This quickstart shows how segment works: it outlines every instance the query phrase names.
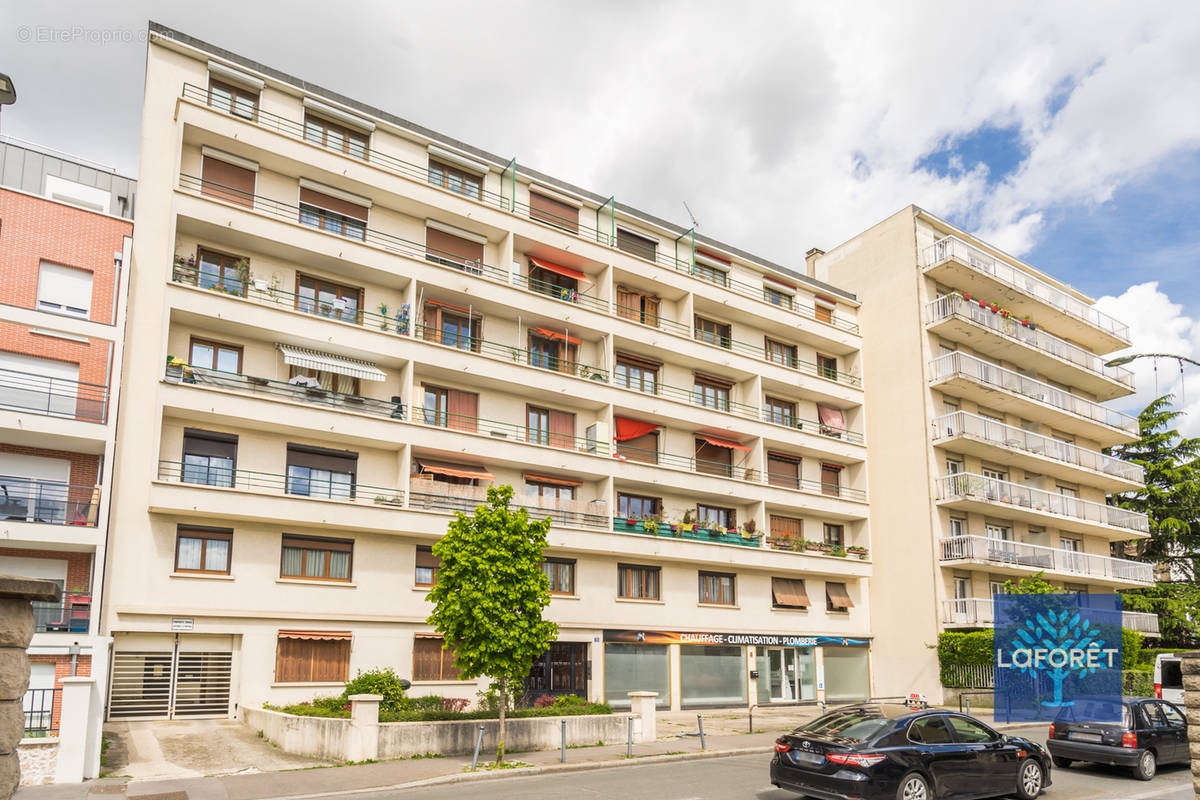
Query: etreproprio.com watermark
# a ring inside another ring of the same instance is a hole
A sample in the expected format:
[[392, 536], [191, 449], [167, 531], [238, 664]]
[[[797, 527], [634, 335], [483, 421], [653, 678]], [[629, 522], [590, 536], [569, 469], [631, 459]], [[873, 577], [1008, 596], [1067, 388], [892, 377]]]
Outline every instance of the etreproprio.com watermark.
[[50, 44], [82, 43], [91, 44], [110, 44], [145, 43], [149, 35], [148, 30], [131, 28], [99, 28], [76, 25], [68, 26], [36, 25], [24, 25], [15, 28], [15, 38], [19, 43]]

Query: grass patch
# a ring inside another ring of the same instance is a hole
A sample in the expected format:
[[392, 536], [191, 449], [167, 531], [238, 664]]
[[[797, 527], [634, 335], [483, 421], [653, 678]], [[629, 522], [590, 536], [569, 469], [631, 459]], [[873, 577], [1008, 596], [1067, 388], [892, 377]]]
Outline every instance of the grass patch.
[[[468, 721], [498, 719], [498, 711], [483, 709], [471, 711], [455, 711], [442, 709], [416, 707], [394, 711], [380, 711], [379, 722], [419, 722], [464, 720]], [[584, 715], [612, 715], [612, 708], [606, 703], [585, 703], [568, 705], [518, 709], [508, 712], [507, 717], [513, 719]], [[302, 703], [283, 706], [264, 704], [263, 709], [299, 716], [349, 719], [351, 711], [337, 703], [315, 701], [311, 703]]]
[[[477, 768], [489, 771], [525, 768], [535, 766], [529, 762], [516, 761], [504, 761], [498, 764], [494, 761], [489, 762], [484, 762], [479, 764]], [[472, 769], [468, 766], [464, 766], [463, 771], [469, 773]]]

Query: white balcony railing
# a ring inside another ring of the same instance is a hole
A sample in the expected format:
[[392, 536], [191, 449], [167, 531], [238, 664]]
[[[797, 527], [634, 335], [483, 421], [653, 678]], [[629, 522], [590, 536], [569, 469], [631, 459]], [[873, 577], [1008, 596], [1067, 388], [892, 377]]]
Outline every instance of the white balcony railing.
[[1004, 447], [1042, 456], [1067, 464], [1144, 484], [1145, 472], [1142, 466], [1092, 450], [967, 412], [958, 411], [933, 419], [933, 441], [961, 436], [982, 440]]
[[[942, 600], [942, 624], [982, 626], [994, 624], [994, 607], [992, 598], [957, 598]], [[1157, 635], [1160, 631], [1158, 616], [1152, 613], [1129, 611], [1122, 611], [1122, 626], [1135, 631]]]
[[922, 261], [922, 267], [930, 267], [950, 259], [954, 259], [1019, 291], [1053, 307], [1066, 314], [1126, 342], [1130, 342], [1128, 325], [1117, 320], [1062, 290], [955, 237], [951, 236], [942, 239], [925, 249]]
[[1153, 565], [1145, 563], [983, 536], [956, 536], [941, 539], [941, 561], [972, 561], [1020, 567], [1036, 571], [1046, 571], [1150, 585], [1154, 580]]
[[1139, 632], [1156, 635], [1160, 633], [1159, 619], [1157, 614], [1147, 612], [1127, 611], [1122, 611], [1122, 623], [1123, 627]]
[[1128, 415], [1007, 369], [963, 353], [955, 352], [942, 355], [930, 362], [930, 381], [941, 381], [960, 376], [995, 389], [1050, 405], [1061, 410], [1126, 432], [1134, 436], [1139, 435], [1138, 420]]
[[958, 473], [940, 477], [936, 480], [938, 500], [967, 499], [1003, 503], [1029, 510], [1053, 514], [1091, 523], [1116, 527], [1139, 533], [1149, 533], [1148, 516], [1142, 513], [999, 479], [971, 473]]
[[955, 317], [970, 321], [1009, 339], [1035, 349], [1133, 389], [1133, 372], [1125, 368], [1105, 366], [1104, 359], [1077, 345], [1050, 334], [1038, 328], [1028, 326], [1014, 317], [1007, 317], [980, 306], [977, 302], [965, 300], [959, 293], [941, 296], [926, 306], [926, 322], [933, 323]]

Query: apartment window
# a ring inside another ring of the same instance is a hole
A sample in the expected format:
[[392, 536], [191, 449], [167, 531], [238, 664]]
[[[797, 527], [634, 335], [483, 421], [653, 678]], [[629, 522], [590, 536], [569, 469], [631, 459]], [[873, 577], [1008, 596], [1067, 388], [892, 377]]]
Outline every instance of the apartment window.
[[248, 208], [253, 208], [257, 174], [255, 170], [234, 164], [206, 154], [202, 157], [201, 174], [201, 194]]
[[723, 411], [729, 411], [731, 383], [725, 382], [719, 379], [697, 374], [694, 378], [693, 400], [695, 404]]
[[965, 518], [951, 517], [949, 521], [949, 531], [951, 537], [958, 537], [965, 536], [967, 531], [967, 521]]
[[661, 513], [662, 505], [661, 498], [618, 493], [618, 516], [627, 519], [641, 519], [647, 517], [656, 517]]
[[845, 583], [837, 582], [826, 582], [826, 610], [832, 612], [848, 612], [854, 605], [849, 596]]
[[658, 377], [661, 364], [651, 361], [623, 354], [617, 354], [614, 374], [616, 385], [631, 389], [648, 393], [657, 394], [658, 390]]
[[316, 631], [310, 630], [286, 631], [282, 630], [278, 633], [275, 681], [279, 683], [343, 683], [348, 679], [350, 655], [351, 633], [347, 631]]
[[698, 316], [696, 316], [694, 326], [695, 338], [700, 341], [720, 346], [727, 349], [731, 347], [731, 326]]
[[361, 159], [366, 159], [368, 151], [368, 137], [362, 133], [334, 123], [310, 114], [305, 115], [305, 139], [310, 142]]
[[661, 600], [661, 567], [624, 564], [618, 564], [618, 597], [630, 599]]
[[697, 249], [694, 254], [694, 260], [692, 274], [697, 277], [723, 287], [729, 287], [729, 272], [731, 268], [731, 261]]
[[423, 385], [424, 398], [423, 417], [425, 425], [432, 425], [470, 432], [476, 432], [478, 420], [478, 394], [428, 385]]
[[481, 236], [479, 240], [446, 232], [437, 228], [426, 226], [426, 260], [465, 271], [472, 274], [482, 274], [481, 266], [484, 256], [485, 240]]
[[38, 301], [38, 309], [54, 313], [86, 318], [90, 309], [92, 294], [93, 273], [87, 270], [74, 268], [42, 261], [39, 266]]
[[575, 560], [548, 558], [542, 562], [541, 567], [544, 574], [548, 577], [550, 593], [556, 595], [573, 595], [575, 586]]
[[697, 506], [697, 517], [700, 524], [706, 527], [722, 527], [727, 529], [736, 527], [736, 511], [732, 508], [710, 506], [701, 504]]
[[773, 305], [788, 309], [793, 308], [793, 297], [773, 287], [764, 285], [764, 300]]
[[362, 292], [360, 288], [340, 285], [318, 278], [298, 274], [296, 285], [296, 309], [303, 312], [357, 324], [361, 323], [360, 315]]
[[304, 187], [300, 188], [300, 213], [299, 220], [302, 224], [320, 229], [335, 234], [358, 240], [364, 240], [368, 216], [368, 207]]
[[529, 442], [563, 448], [573, 448], [575, 439], [575, 414], [551, 409], [527, 406], [527, 423], [526, 440]]
[[434, 555], [430, 546], [416, 546], [415, 573], [415, 586], [432, 586], [436, 583], [437, 573], [440, 566], [440, 558]]
[[617, 286], [617, 316], [657, 327], [659, 326], [661, 300], [656, 296], [650, 295], [622, 286]]
[[578, 234], [579, 222], [579, 207], [547, 196], [531, 190], [529, 203], [530, 209], [530, 218], [548, 223], [554, 226]]
[[289, 380], [299, 377], [306, 378], [316, 381], [317, 387], [323, 390], [352, 395], [358, 395], [360, 391], [360, 378], [349, 376], [334, 372], [301, 367], [293, 365], [289, 370]]
[[[185, 276], [193, 283], [201, 288], [213, 290], [232, 295], [242, 297], [246, 294], [247, 286], [243, 278], [243, 270], [248, 268], [249, 260], [239, 256], [220, 253], [204, 249], [198, 249], [197, 258], [197, 273]], [[176, 270], [182, 269], [176, 266]]]
[[795, 427], [796, 417], [796, 407], [795, 403], [767, 396], [764, 401], [764, 417], [767, 422], [791, 427]]
[[568, 337], [564, 334], [538, 328], [535, 332], [531, 331], [528, 338], [529, 362], [532, 366], [558, 371], [573, 372], [578, 358], [578, 346], [580, 341], [574, 337]]
[[727, 477], [731, 477], [733, 473], [731, 448], [713, 444], [706, 439], [696, 438], [694, 442], [694, 468], [696, 472]]
[[464, 196], [479, 200], [482, 193], [482, 177], [459, 168], [440, 162], [431, 159], [429, 163], [429, 182], [434, 185]]
[[453, 649], [443, 649], [444, 640], [441, 636], [420, 634], [414, 636], [413, 661], [413, 681], [460, 681], [460, 671], [453, 664], [457, 652]]
[[[539, 293], [558, 299], [576, 301], [579, 287], [579, 281], [587, 278], [584, 274], [578, 271], [542, 260], [530, 258], [529, 275], [529, 288]], [[575, 274], [563, 274], [569, 272]]]
[[288, 443], [287, 449], [287, 494], [332, 499], [347, 499], [354, 497], [358, 453], [326, 449]]
[[243, 349], [239, 346], [227, 345], [215, 342], [192, 338], [190, 345], [189, 365], [196, 367], [230, 373], [240, 373]]
[[214, 486], [232, 487], [234, 483], [234, 468], [236, 460], [238, 438], [236, 435], [185, 428], [183, 443], [181, 480], [186, 483]]
[[351, 578], [353, 541], [333, 539], [303, 537], [284, 534], [282, 541], [281, 566], [281, 578], [293, 578], [348, 582]]
[[657, 241], [648, 237], [633, 232], [623, 228], [617, 228], [617, 247], [621, 250], [652, 261], [656, 259]]
[[625, 457], [626, 459], [645, 463], [657, 464], [659, 452], [659, 431], [653, 431], [634, 438], [615, 442], [615, 447], [617, 454]]
[[424, 339], [459, 349], [479, 352], [481, 345], [481, 328], [482, 318], [469, 309], [438, 302], [427, 302], [423, 312], [422, 335]]
[[838, 362], [836, 357], [831, 357], [818, 354], [816, 357], [817, 361], [818, 373], [821, 377], [836, 381], [838, 378]]
[[840, 478], [842, 467], [837, 465], [827, 464], [822, 464], [821, 469], [821, 486], [822, 494], [834, 496], [840, 495]]
[[814, 303], [814, 318], [818, 321], [833, 325], [834, 319], [834, 306], [829, 305], [819, 300]]
[[823, 527], [824, 531], [824, 543], [838, 547], [842, 547], [845, 545], [844, 530], [844, 526], [839, 524], [824, 523]]
[[778, 608], [807, 610], [810, 604], [807, 594], [804, 580], [798, 579], [772, 578], [772, 608]]
[[726, 573], [717, 573], [700, 571], [699, 576], [699, 602], [704, 603], [726, 605], [734, 605], [736, 601], [735, 586], [735, 575]]
[[988, 539], [995, 541], [1012, 541], [1012, 531], [1010, 527], [988, 523], [985, 526], [985, 534]]
[[228, 113], [250, 120], [256, 119], [259, 94], [244, 88], [214, 80], [210, 80], [208, 96], [208, 105]]
[[525, 496], [544, 500], [557, 501], [563, 500], [572, 501], [576, 498], [576, 491], [578, 482], [555, 479], [542, 478], [526, 475], [525, 482]]
[[765, 341], [765, 358], [769, 361], [791, 368], [796, 368], [798, 359], [797, 350], [795, 346], [772, 340], [768, 338]]
[[797, 457], [774, 452], [767, 452], [767, 475], [769, 484], [794, 489], [800, 488], [801, 477], [800, 473], [801, 459]]
[[233, 530], [200, 527], [180, 526], [177, 530], [177, 537], [174, 572], [221, 574], [228, 574], [230, 570], [230, 555]]

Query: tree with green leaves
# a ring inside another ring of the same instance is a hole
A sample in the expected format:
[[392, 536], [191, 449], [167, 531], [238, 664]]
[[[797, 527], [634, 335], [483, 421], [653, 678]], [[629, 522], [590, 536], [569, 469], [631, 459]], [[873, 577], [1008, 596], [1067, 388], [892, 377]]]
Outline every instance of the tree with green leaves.
[[436, 582], [429, 596], [435, 607], [428, 620], [444, 637], [444, 647], [456, 649], [455, 664], [464, 679], [489, 677], [499, 694], [499, 723], [496, 763], [503, 762], [509, 694], [528, 677], [534, 658], [543, 655], [557, 636], [557, 625], [542, 619], [542, 612], [550, 602], [549, 581], [541, 566], [551, 520], [531, 520], [526, 509], [510, 507], [514, 491], [510, 485], [488, 487], [486, 504], [478, 505], [471, 517], [457, 512], [444, 537], [431, 548], [440, 561]]
[[1044, 580], [1044, 571], [1039, 571], [1029, 576], [1023, 577], [1015, 582], [1009, 578], [1003, 585], [1004, 594], [1054, 594], [1066, 591]]

